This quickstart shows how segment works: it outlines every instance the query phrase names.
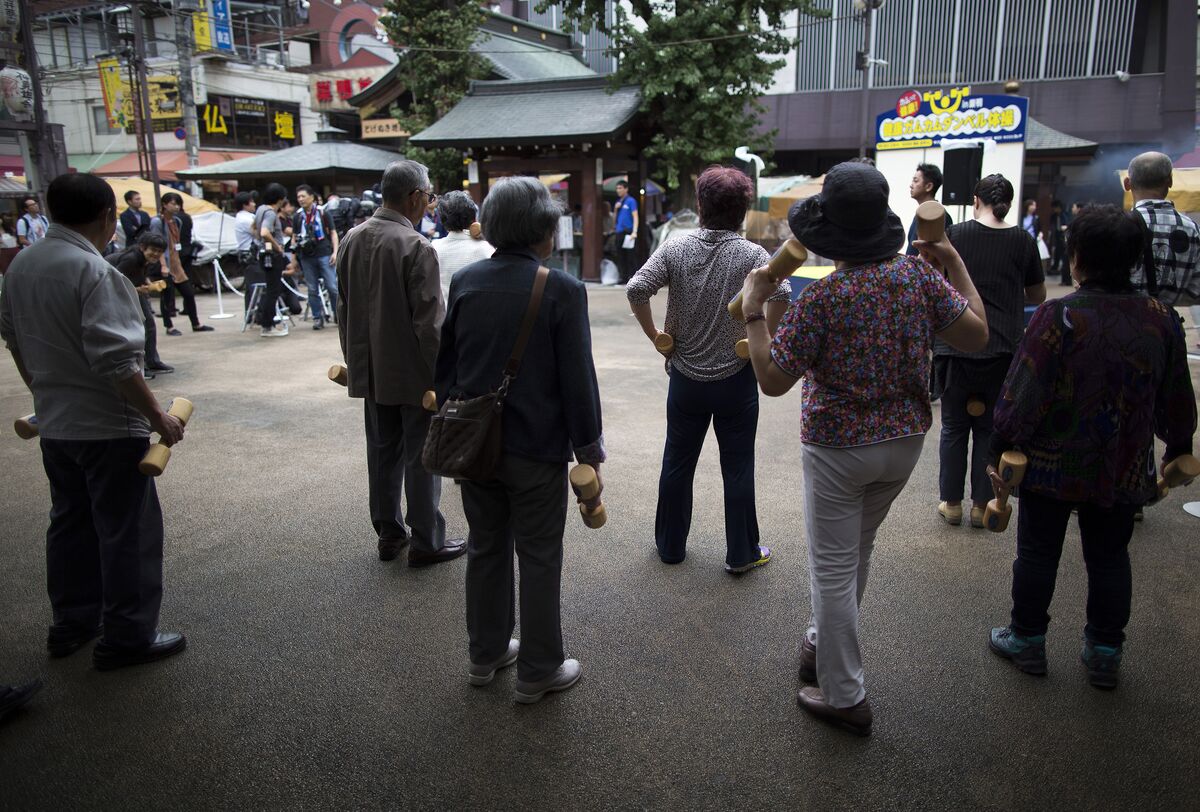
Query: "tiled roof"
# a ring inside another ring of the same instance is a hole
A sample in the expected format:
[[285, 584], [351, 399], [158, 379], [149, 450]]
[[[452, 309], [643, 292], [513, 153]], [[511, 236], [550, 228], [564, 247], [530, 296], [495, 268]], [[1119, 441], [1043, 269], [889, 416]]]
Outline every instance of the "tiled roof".
[[1092, 152], [1099, 145], [1095, 142], [1073, 136], [1054, 129], [1030, 117], [1026, 124], [1025, 148], [1030, 152], [1064, 151], [1068, 150]]
[[568, 53], [501, 34], [481, 34], [472, 47], [491, 63], [496, 73], [508, 80], [538, 80], [580, 76], [596, 76], [594, 71]]
[[312, 173], [334, 169], [368, 173], [382, 172], [388, 164], [403, 157], [397, 152], [350, 142], [334, 141], [320, 141], [241, 159], [190, 170], [181, 170], [176, 173], [179, 177], [191, 179], [217, 178], [243, 176]]

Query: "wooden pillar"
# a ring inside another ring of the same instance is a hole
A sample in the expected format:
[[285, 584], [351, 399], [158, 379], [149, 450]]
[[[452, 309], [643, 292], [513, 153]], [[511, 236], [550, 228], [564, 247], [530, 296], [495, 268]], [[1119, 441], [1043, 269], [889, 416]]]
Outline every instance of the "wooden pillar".
[[583, 240], [581, 262], [581, 276], [586, 281], [600, 282], [600, 264], [603, 253], [603, 205], [599, 161], [595, 158], [587, 158], [583, 161], [582, 180], [580, 187], [580, 201], [582, 205], [583, 233]]
[[477, 158], [473, 164], [477, 169], [477, 182], [469, 183], [468, 188], [468, 193], [477, 205], [482, 205], [483, 198], [486, 194], [488, 183], [488, 177], [485, 162]]

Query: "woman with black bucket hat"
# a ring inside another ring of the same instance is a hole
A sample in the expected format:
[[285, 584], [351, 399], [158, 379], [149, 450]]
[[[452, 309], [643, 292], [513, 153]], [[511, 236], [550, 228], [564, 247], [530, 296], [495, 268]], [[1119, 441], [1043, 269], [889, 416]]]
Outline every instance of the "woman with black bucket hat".
[[956, 251], [947, 240], [915, 243], [922, 258], [903, 257], [904, 228], [888, 206], [888, 183], [879, 170], [861, 163], [843, 163], [828, 171], [822, 193], [793, 205], [788, 221], [795, 236], [813, 252], [834, 260], [835, 272], [809, 285], [789, 308], [774, 338], [759, 315], [773, 288], [763, 267], [748, 276], [743, 293], [751, 360], [763, 394], [780, 397], [803, 377], [801, 428], [805, 526], [809, 549], [812, 619], [801, 646], [800, 679], [819, 684], [801, 689], [798, 703], [813, 714], [868, 736], [873, 716], [866, 697], [858, 638], [858, 608], [863, 596], [876, 532], [915, 466], [933, 418], [928, 393], [929, 357], [934, 335], [967, 352], [982, 349], [989, 338], [984, 307]]

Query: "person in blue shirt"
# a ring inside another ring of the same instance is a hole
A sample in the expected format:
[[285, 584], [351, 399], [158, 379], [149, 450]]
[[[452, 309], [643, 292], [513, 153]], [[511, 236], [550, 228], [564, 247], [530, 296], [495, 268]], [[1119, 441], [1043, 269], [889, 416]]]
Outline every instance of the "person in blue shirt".
[[635, 247], [625, 248], [626, 236], [633, 235], [636, 240], [639, 224], [639, 217], [637, 201], [629, 193], [628, 183], [622, 179], [616, 186], [618, 199], [614, 207], [615, 229], [617, 240], [617, 254], [620, 283], [626, 284], [636, 270]]
[[[932, 164], [922, 163], [917, 166], [909, 188], [910, 196], [918, 206], [927, 201], [936, 199], [937, 194], [943, 182], [943, 176], [940, 168]], [[907, 238], [908, 247], [905, 253], [909, 256], [917, 256], [919, 251], [912, 245], [917, 238], [917, 220], [915, 215], [909, 227]], [[945, 218], [945, 225], [948, 229], [953, 222], [951, 217], [947, 211]]]

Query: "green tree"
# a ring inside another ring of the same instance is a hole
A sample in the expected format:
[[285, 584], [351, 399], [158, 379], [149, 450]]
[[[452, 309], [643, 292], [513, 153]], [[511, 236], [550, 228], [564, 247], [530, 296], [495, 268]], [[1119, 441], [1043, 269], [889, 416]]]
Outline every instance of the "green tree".
[[[820, 0], [631, 0], [632, 16], [618, 3], [615, 22], [606, 17], [606, 0], [571, 0], [559, 3], [567, 23], [583, 31], [594, 27], [613, 39], [609, 54], [618, 59], [618, 69], [611, 78], [612, 86], [641, 85], [643, 97], [642, 108], [656, 131], [645, 153], [666, 167], [668, 185], [678, 190], [677, 206], [694, 204], [694, 176], [709, 163], [729, 163], [736, 147], [745, 144], [764, 158], [771, 153], [775, 132], [756, 132], [765, 109], [759, 101], [784, 63], [782, 56], [797, 46], [798, 30], [783, 30], [784, 14], [794, 11], [813, 17], [829, 17], [829, 11], [817, 7]], [[538, 8], [544, 11], [552, 3], [542, 0]]]
[[[380, 21], [396, 46], [399, 60], [399, 77], [414, 99], [407, 109], [393, 108], [393, 113], [407, 133], [418, 133], [440, 119], [465, 95], [471, 79], [483, 77], [488, 71], [482, 56], [469, 50], [479, 36], [484, 13], [478, 0], [390, 0]], [[462, 154], [456, 149], [428, 150], [407, 145], [405, 155], [428, 166], [436, 188], [442, 192], [460, 188], [463, 175]]]

